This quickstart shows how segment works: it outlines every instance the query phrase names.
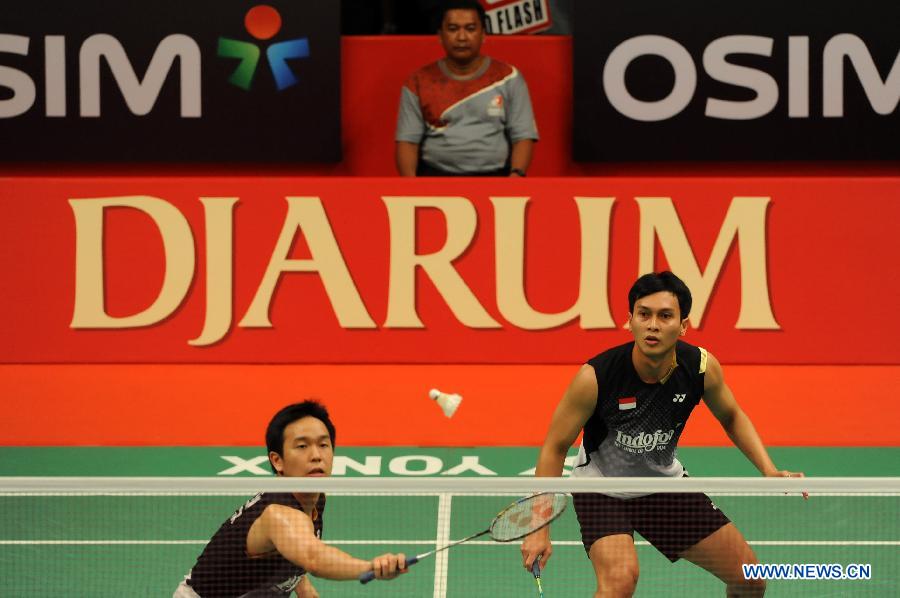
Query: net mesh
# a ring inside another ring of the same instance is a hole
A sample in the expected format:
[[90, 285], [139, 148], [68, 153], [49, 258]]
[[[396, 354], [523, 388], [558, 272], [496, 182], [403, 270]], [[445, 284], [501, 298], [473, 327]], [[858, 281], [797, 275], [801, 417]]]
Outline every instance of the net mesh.
[[[545, 596], [590, 596], [596, 589], [596, 579], [584, 549], [579, 518], [570, 497], [599, 490], [676, 495], [704, 491], [746, 537], [760, 563], [784, 565], [840, 565], [841, 571], [820, 569], [818, 573], [847, 575], [849, 565], [868, 565], [868, 579], [796, 579], [798, 574], [815, 576], [817, 571], [792, 568], [793, 580], [768, 580], [767, 596], [894, 596], [900, 579], [900, 480], [893, 478], [778, 480], [756, 479], [621, 480], [523, 479], [270, 479], [20, 479], [0, 479], [0, 506], [4, 515], [0, 544], [0, 576], [5, 596], [171, 596], [219, 528], [243, 508], [257, 490], [269, 493], [326, 491], [322, 538], [328, 545], [366, 560], [387, 552], [419, 554], [485, 529], [497, 513], [516, 499], [535, 492], [566, 492], [569, 508], [550, 526], [554, 552], [542, 575]], [[425, 559], [396, 580], [367, 584], [310, 578], [321, 596], [469, 597], [538, 596], [533, 576], [523, 568], [519, 542], [503, 543], [478, 538]], [[716, 577], [683, 559], [673, 564], [637, 532], [633, 538], [640, 567], [637, 596], [722, 595], [725, 586]], [[586, 516], [600, 524], [612, 516], [601, 507]], [[690, 518], [672, 505], [669, 518], [687, 517], [685, 524], [690, 529]], [[227, 565], [217, 572], [226, 581], [237, 569]], [[798, 495], [802, 489], [810, 492], [809, 501]]]

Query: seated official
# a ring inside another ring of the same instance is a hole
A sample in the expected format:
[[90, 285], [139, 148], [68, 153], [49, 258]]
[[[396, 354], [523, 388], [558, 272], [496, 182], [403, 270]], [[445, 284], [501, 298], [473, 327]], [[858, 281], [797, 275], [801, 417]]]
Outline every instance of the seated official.
[[396, 135], [396, 160], [400, 176], [525, 176], [532, 157], [533, 144], [538, 137], [526, 82], [518, 69], [479, 53], [485, 34], [485, 11], [476, 0], [458, 0], [445, 3], [439, 33], [446, 57], [424, 67], [412, 74], [402, 89]]

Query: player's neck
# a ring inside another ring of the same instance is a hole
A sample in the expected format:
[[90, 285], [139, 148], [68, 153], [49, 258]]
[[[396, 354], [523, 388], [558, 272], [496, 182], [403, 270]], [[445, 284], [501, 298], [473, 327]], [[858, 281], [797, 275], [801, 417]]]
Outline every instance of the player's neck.
[[463, 63], [454, 60], [448, 56], [445, 59], [445, 64], [448, 70], [455, 75], [462, 76], [470, 75], [478, 70], [484, 62], [484, 55], [480, 55], [475, 58], [467, 62]]
[[312, 494], [304, 493], [294, 493], [294, 496], [302, 507], [304, 512], [309, 515], [311, 519], [315, 519], [316, 515], [315, 509], [320, 497], [319, 493]]
[[640, 351], [635, 343], [632, 352], [632, 363], [640, 379], [644, 382], [650, 384], [654, 384], [666, 379], [670, 374], [676, 365], [675, 351], [675, 347], [658, 357], [654, 356], [649, 356]]

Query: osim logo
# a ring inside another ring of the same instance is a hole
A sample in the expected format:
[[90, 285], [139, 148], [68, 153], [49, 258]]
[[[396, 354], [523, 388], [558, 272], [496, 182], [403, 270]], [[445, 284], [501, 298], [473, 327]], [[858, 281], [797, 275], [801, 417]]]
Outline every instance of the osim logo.
[[[289, 59], [310, 57], [308, 38], [303, 37], [271, 44], [266, 49], [266, 56], [274, 77], [279, 92], [298, 83], [298, 79], [287, 63]], [[260, 47], [255, 43], [219, 37], [218, 56], [223, 57], [240, 59], [240, 63], [229, 78], [229, 82], [245, 90], [249, 90], [258, 65], [261, 52]], [[259, 40], [268, 40], [275, 36], [281, 28], [282, 22], [279, 12], [273, 7], [266, 5], [259, 5], [250, 9], [245, 15], [244, 24], [249, 34]]]

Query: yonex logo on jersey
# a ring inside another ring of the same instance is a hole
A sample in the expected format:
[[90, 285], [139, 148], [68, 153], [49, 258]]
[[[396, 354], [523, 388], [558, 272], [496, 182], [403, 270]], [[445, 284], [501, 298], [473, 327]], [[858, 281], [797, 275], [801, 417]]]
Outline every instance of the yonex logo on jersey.
[[665, 450], [675, 433], [674, 429], [664, 432], [661, 430], [657, 430], [653, 433], [639, 433], [633, 436], [617, 430], [615, 443], [617, 447], [631, 453], [640, 453], [649, 452], [653, 450]]
[[684, 394], [675, 394], [673, 400], [673, 402], [679, 402], [679, 403], [683, 402], [686, 398], [687, 394], [686, 393]]
[[[298, 79], [287, 63], [287, 59], [306, 58], [310, 57], [309, 41], [306, 37], [278, 42], [270, 45], [266, 50], [266, 55], [276, 83], [277, 89], [281, 91], [298, 83]], [[228, 58], [237, 58], [241, 61], [229, 79], [230, 83], [245, 90], [249, 90], [258, 65], [261, 50], [255, 43], [220, 37], [218, 41], [218, 56]], [[258, 5], [250, 9], [245, 16], [245, 26], [250, 35], [259, 40], [266, 40], [276, 35], [281, 28], [282, 22], [281, 17], [277, 10], [267, 5]]]

